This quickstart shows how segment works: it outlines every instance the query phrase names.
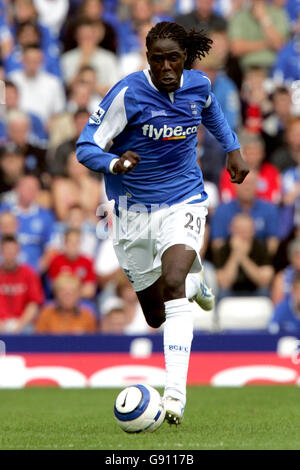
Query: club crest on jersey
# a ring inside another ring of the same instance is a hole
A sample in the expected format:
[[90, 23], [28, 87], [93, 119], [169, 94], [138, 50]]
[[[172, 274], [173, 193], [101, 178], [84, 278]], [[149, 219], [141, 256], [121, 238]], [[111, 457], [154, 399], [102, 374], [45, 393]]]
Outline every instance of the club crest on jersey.
[[190, 102], [190, 106], [191, 110], [193, 116], [197, 116], [197, 107], [195, 102]]
[[97, 110], [94, 112], [92, 114], [89, 119], [89, 123], [92, 124], [100, 124], [102, 116], [104, 115], [105, 111], [104, 109], [103, 109], [99, 106]]
[[142, 128], [143, 135], [148, 137], [154, 140], [158, 140], [160, 139], [164, 141], [171, 140], [185, 139], [189, 135], [197, 133], [197, 126], [191, 126], [184, 129], [182, 126], [170, 127], [165, 124], [162, 128], [157, 128], [153, 125], [144, 124]]

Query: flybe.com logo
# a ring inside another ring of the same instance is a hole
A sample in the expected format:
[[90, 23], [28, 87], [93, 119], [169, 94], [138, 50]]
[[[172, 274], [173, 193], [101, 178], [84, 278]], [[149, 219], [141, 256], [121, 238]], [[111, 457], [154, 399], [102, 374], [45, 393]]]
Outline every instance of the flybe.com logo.
[[161, 138], [164, 140], [170, 140], [185, 139], [189, 135], [197, 133], [197, 126], [188, 127], [184, 129], [182, 126], [176, 126], [175, 128], [169, 127], [165, 124], [162, 128], [157, 128], [152, 125], [145, 124], [142, 128], [143, 135], [153, 139], [153, 140], [157, 140]]

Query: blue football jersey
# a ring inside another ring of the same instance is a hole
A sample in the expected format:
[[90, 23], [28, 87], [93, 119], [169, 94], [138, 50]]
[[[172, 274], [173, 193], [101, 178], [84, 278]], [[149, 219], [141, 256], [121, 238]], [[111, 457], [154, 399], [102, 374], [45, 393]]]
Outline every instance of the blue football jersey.
[[[225, 118], [220, 106], [211, 90], [210, 80], [203, 72], [194, 70], [184, 70], [179, 88], [173, 93], [164, 93], [158, 90], [152, 82], [149, 70], [144, 70], [129, 75], [116, 84], [107, 94], [96, 111], [92, 114], [77, 143], [77, 157], [80, 162], [92, 170], [104, 173], [108, 199], [114, 199], [117, 205], [125, 201], [129, 209], [136, 204], [148, 211], [165, 204], [169, 206], [190, 198], [195, 202], [204, 201], [207, 197], [204, 187], [202, 173], [197, 163], [197, 155], [196, 151], [198, 126], [203, 123], [222, 145], [226, 152], [240, 148], [236, 134], [232, 131]], [[132, 150], [140, 156], [141, 160], [133, 170], [123, 175], [113, 175], [109, 169], [112, 159], [119, 157], [128, 150]], [[107, 145], [112, 142], [111, 147], [107, 151]]]
[[10, 211], [17, 217], [18, 223], [18, 231], [17, 235], [21, 248], [21, 252], [19, 258], [20, 262], [28, 264], [38, 272], [40, 268], [39, 261], [45, 250], [46, 245], [49, 243], [53, 229], [55, 220], [54, 214], [49, 210], [34, 204], [26, 211], [22, 211], [16, 204], [4, 203], [0, 205], [0, 212], [6, 211]]

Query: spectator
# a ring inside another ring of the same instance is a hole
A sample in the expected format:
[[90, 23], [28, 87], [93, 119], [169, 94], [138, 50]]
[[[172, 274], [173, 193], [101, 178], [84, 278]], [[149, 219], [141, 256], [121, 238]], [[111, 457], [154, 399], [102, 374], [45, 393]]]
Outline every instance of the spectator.
[[23, 111], [35, 114], [41, 119], [46, 127], [50, 119], [55, 115], [63, 111], [65, 107], [65, 95], [63, 87], [59, 80], [54, 76], [41, 70], [43, 55], [42, 51], [38, 46], [32, 45], [24, 48], [22, 58], [24, 66], [24, 70], [17, 70], [9, 75], [10, 80], [17, 86], [20, 94], [20, 106]]
[[279, 148], [271, 155], [270, 160], [278, 169], [282, 172], [292, 167], [296, 166], [298, 161], [300, 161], [300, 117], [294, 116], [289, 119], [287, 123], [285, 135], [285, 145]]
[[275, 81], [279, 84], [283, 84], [290, 85], [293, 81], [300, 80], [300, 8], [298, 14], [298, 16], [294, 18], [296, 19], [294, 26], [294, 34], [292, 38], [286, 43], [278, 53], [276, 59], [272, 74]]
[[101, 332], [107, 334], [124, 334], [127, 323], [127, 318], [123, 302], [117, 298], [113, 298], [108, 301], [104, 314], [101, 318], [101, 322], [100, 327]]
[[224, 18], [229, 18], [233, 15], [235, 11], [240, 9], [243, 8], [244, 2], [244, 0], [215, 0], [215, 11], [222, 16], [226, 17]]
[[252, 170], [241, 185], [237, 185], [236, 192], [236, 198], [230, 202], [221, 204], [216, 210], [212, 218], [211, 228], [212, 248], [216, 249], [224, 245], [230, 236], [230, 225], [234, 216], [240, 212], [247, 213], [253, 218], [255, 226], [255, 238], [266, 241], [269, 254], [274, 255], [277, 249], [279, 240], [279, 214], [277, 206], [256, 197], [257, 180], [258, 176], [256, 172]]
[[38, 271], [42, 262], [42, 258], [47, 245], [51, 237], [55, 218], [52, 212], [40, 206], [36, 203], [40, 188], [39, 180], [34, 175], [25, 175], [20, 178], [16, 188], [16, 201], [4, 203], [0, 204], [0, 211], [11, 211], [17, 217], [18, 223], [18, 237], [22, 251], [22, 261], [28, 264]]
[[[144, 25], [157, 22], [157, 18], [154, 17], [154, 10], [152, 0], [138, 0], [134, 2], [129, 2], [127, 6], [127, 14], [121, 13], [121, 21], [117, 24], [118, 44], [118, 51], [120, 56], [133, 52], [137, 52], [141, 50], [140, 37], [139, 39], [138, 33]], [[123, 5], [123, 11], [125, 6]]]
[[280, 302], [276, 305], [274, 311], [273, 316], [269, 323], [268, 328], [269, 332], [273, 334], [283, 333], [292, 335], [299, 334], [300, 328], [300, 275], [298, 272], [294, 278], [292, 284], [291, 292]]
[[43, 52], [43, 59], [42, 68], [47, 72], [54, 75], [60, 79], [61, 77], [61, 73], [59, 59], [59, 49], [51, 44], [51, 45], [43, 43], [41, 33], [39, 26], [35, 20], [31, 20], [20, 23], [16, 28], [16, 42], [11, 48], [3, 57], [4, 66], [6, 74], [8, 75], [16, 70], [21, 70], [24, 66], [22, 59], [22, 52], [24, 48], [33, 45], [40, 47]]
[[122, 77], [124, 77], [130, 73], [147, 68], [148, 66], [146, 55], [146, 36], [148, 32], [152, 27], [154, 23], [144, 23], [137, 26], [137, 39], [140, 45], [139, 49], [125, 53], [120, 56], [120, 72]]
[[[28, 140], [37, 147], [42, 148], [46, 146], [48, 137], [44, 126], [40, 118], [36, 115], [31, 113], [27, 113], [28, 118], [30, 119], [29, 134]], [[10, 81], [5, 81], [6, 116], [11, 110], [19, 110], [19, 93], [17, 88], [15, 84]], [[0, 120], [0, 126], [1, 130], [0, 139], [7, 142], [8, 138], [7, 125], [5, 117], [3, 117], [3, 120]]]
[[69, 229], [73, 229], [80, 230], [81, 236], [80, 249], [79, 253], [92, 259], [95, 257], [98, 245], [98, 239], [96, 235], [96, 225], [87, 220], [83, 208], [78, 204], [75, 205], [71, 206], [68, 212], [66, 220], [55, 224], [51, 239], [48, 248], [52, 252], [56, 252], [63, 251], [65, 233]]
[[43, 294], [39, 278], [29, 266], [22, 264], [18, 264], [18, 260], [19, 245], [15, 237], [7, 235], [1, 238], [1, 254], [0, 277], [0, 332], [18, 333], [28, 331], [38, 311], [38, 306], [43, 302]]
[[268, 69], [271, 68], [276, 58], [276, 54], [284, 44], [288, 36], [289, 26], [287, 18], [283, 9], [268, 3], [264, 0], [250, 0], [250, 8], [244, 8], [237, 11], [229, 21], [229, 34], [231, 41], [231, 50], [234, 55], [239, 58], [243, 69], [253, 66], [263, 67]]
[[272, 290], [272, 300], [275, 305], [281, 301], [286, 295], [290, 294], [292, 286], [292, 282], [295, 275], [300, 272], [300, 239], [297, 238], [291, 241], [290, 241], [287, 247], [287, 251], [289, 264], [282, 270], [277, 273], [274, 279]]
[[210, 36], [213, 41], [212, 47], [210, 53], [220, 65], [224, 73], [235, 83], [235, 84], [239, 91], [241, 87], [242, 77], [242, 71], [239, 64], [237, 58], [233, 56], [230, 50], [230, 43], [227, 28], [223, 27], [217, 27], [219, 28], [211, 29]]
[[79, 79], [76, 81], [87, 86], [88, 86], [90, 94], [89, 106], [88, 107], [89, 111], [92, 112], [96, 109], [103, 97], [98, 93], [97, 80], [97, 75], [96, 71], [92, 66], [86, 65], [81, 68], [78, 73], [77, 78]]
[[[233, 81], [225, 74], [224, 65], [212, 54], [200, 60], [196, 60], [193, 65], [193, 68], [200, 70], [207, 74], [211, 82], [211, 88], [221, 106], [223, 112], [231, 128], [236, 131], [240, 123], [241, 118], [240, 113], [240, 102], [238, 89]], [[210, 37], [213, 39], [213, 33]]]
[[[296, 218], [299, 219], [300, 211], [300, 152], [296, 152], [295, 157], [299, 159], [294, 161], [298, 165], [291, 167], [285, 170], [282, 174], [283, 196], [283, 206], [284, 224], [281, 231], [282, 237], [286, 237], [290, 233], [294, 227]], [[299, 135], [295, 138], [299, 140]]]
[[74, 130], [75, 130], [74, 137], [66, 140], [59, 145], [56, 149], [53, 158], [49, 155], [49, 160], [51, 161], [50, 168], [51, 174], [58, 176], [66, 176], [66, 167], [68, 158], [70, 154], [75, 151], [76, 147], [76, 143], [84, 127], [88, 120], [89, 116], [89, 112], [84, 108], [80, 108], [73, 114]]
[[41, 310], [35, 325], [35, 332], [43, 334], [83, 334], [96, 332], [97, 327], [96, 320], [93, 314], [88, 308], [81, 304], [79, 300], [80, 294], [80, 280], [75, 276], [68, 274], [61, 274], [54, 280], [54, 289], [55, 299], [54, 303], [44, 306]]
[[297, 34], [294, 35], [291, 40], [284, 45], [277, 55], [276, 60], [273, 71], [273, 77], [276, 83], [289, 85], [296, 80], [300, 80], [300, 17], [299, 13], [297, 24]]
[[119, 263], [114, 250], [112, 240], [111, 238], [106, 238], [108, 239], [102, 241], [98, 250], [95, 261], [95, 268], [98, 278], [98, 283], [101, 290], [103, 290], [109, 283], [113, 284], [113, 288], [115, 288], [119, 278], [122, 274], [122, 270]]
[[67, 177], [55, 177], [52, 186], [53, 206], [59, 220], [66, 220], [69, 208], [75, 204], [80, 204], [83, 208], [86, 214], [86, 218], [91, 221], [96, 221], [96, 211], [98, 206], [101, 201], [103, 186], [103, 182], [101, 182], [92, 176], [90, 171], [78, 162], [75, 152], [71, 152], [68, 157], [65, 170]]
[[198, 31], [203, 30], [207, 33], [215, 29], [226, 29], [226, 21], [219, 15], [214, 12], [214, 0], [195, 0], [195, 10], [188, 14], [180, 15], [175, 18], [175, 21], [183, 26], [186, 30], [193, 28]]
[[[68, 95], [67, 108], [68, 112], [74, 114], [78, 109], [85, 108], [88, 110], [89, 114], [92, 114], [98, 107], [99, 103], [102, 99], [100, 95], [94, 95], [91, 85], [79, 79], [80, 74], [82, 69], [80, 69], [79, 74], [70, 87], [70, 90]], [[98, 85], [96, 83], [94, 87], [98, 89]], [[95, 99], [97, 96], [101, 98], [96, 100]]]
[[254, 220], [248, 214], [242, 213], [234, 216], [230, 225], [230, 237], [223, 246], [216, 250], [214, 254], [214, 261], [219, 287], [219, 299], [225, 296], [238, 296], [265, 295], [269, 295], [269, 288], [273, 275], [273, 269], [267, 252], [265, 243], [255, 238], [255, 231]]
[[83, 18], [94, 22], [97, 21], [98, 27], [102, 30], [97, 45], [116, 54], [117, 52], [117, 36], [115, 30], [116, 21], [115, 17], [107, 14], [107, 4], [104, 9], [102, 0], [83, 0], [79, 5], [74, 17], [66, 24], [66, 33], [64, 37], [64, 51], [67, 51], [76, 47], [76, 42], [74, 34], [78, 21], [81, 21]]
[[43, 25], [39, 22], [39, 14], [35, 4], [39, 0], [14, 0], [11, 10], [10, 20], [11, 26], [12, 31], [15, 32], [15, 28], [20, 24], [30, 21], [37, 21], [42, 35], [43, 41], [48, 43], [57, 41], [57, 36], [53, 35], [50, 30], [47, 26]]
[[281, 0], [281, 1], [284, 5], [290, 22], [292, 31], [296, 30], [296, 23], [300, 13], [300, 1], [298, 0]]
[[1, 196], [5, 198], [7, 192], [14, 190], [14, 189], [22, 175], [24, 174], [25, 166], [25, 157], [21, 150], [13, 144], [9, 144], [1, 151], [0, 162], [0, 192]]
[[127, 278], [123, 275], [119, 281], [117, 285], [116, 293], [123, 303], [123, 308], [125, 313], [126, 319], [126, 324], [124, 328], [124, 333], [133, 335], [142, 334], [148, 334], [154, 330], [150, 328], [146, 322], [142, 309], [139, 303], [138, 299], [134, 290]]
[[223, 148], [219, 142], [208, 132], [204, 126], [199, 126], [198, 130], [197, 139], [198, 137], [197, 149], [198, 161], [205, 177], [205, 179], [214, 184], [218, 189], [219, 185], [220, 176], [226, 161], [226, 154]]
[[15, 215], [8, 211], [0, 213], [0, 237], [2, 238], [6, 236], [10, 236], [17, 237], [18, 227], [18, 223], [17, 219]]
[[59, 37], [59, 34], [68, 12], [69, 6], [69, 0], [34, 0], [34, 4], [38, 14], [39, 19], [41, 24], [49, 29], [55, 37]]
[[273, 164], [282, 172], [292, 167], [295, 167], [300, 160], [300, 117], [295, 116], [290, 118], [287, 122], [285, 133], [285, 145], [284, 145], [276, 150], [274, 152], [270, 157], [270, 162]]
[[91, 299], [95, 298], [96, 288], [96, 277], [93, 269], [93, 265], [91, 259], [80, 254], [80, 250], [81, 234], [79, 230], [74, 228], [72, 229], [68, 229], [65, 234], [64, 247], [63, 252], [53, 257], [48, 270], [48, 276], [53, 283], [59, 275], [65, 273], [71, 274], [78, 277], [81, 281], [80, 290], [80, 298]]
[[273, 110], [272, 102], [269, 95], [270, 84], [267, 77], [267, 71], [264, 67], [250, 66], [244, 73], [244, 77], [242, 82], [241, 95], [243, 114], [244, 127], [250, 132], [257, 133], [261, 133], [263, 128], [263, 124], [265, 117], [269, 115]]
[[292, 116], [292, 103], [290, 89], [283, 87], [276, 87], [271, 97], [272, 101], [272, 110], [263, 120], [262, 131], [262, 135], [266, 145], [266, 153], [268, 160], [269, 160], [272, 153], [277, 149], [281, 147], [285, 144], [284, 137], [288, 123]]
[[25, 112], [18, 110], [12, 110], [8, 111], [6, 117], [7, 130], [8, 144], [10, 142], [20, 149], [20, 150], [25, 156], [25, 166], [26, 170], [33, 173], [33, 172], [40, 176], [44, 180], [44, 173], [47, 174], [46, 150], [38, 145], [36, 140], [32, 137], [30, 124], [31, 125], [29, 116]]
[[[271, 164], [264, 161], [265, 155], [265, 147], [263, 139], [258, 135], [248, 132], [240, 133], [239, 139], [243, 152], [243, 156], [248, 165], [249, 169], [257, 171], [258, 175], [257, 182], [256, 197], [260, 198], [273, 203], [277, 204], [280, 202], [281, 194], [281, 176], [277, 168]], [[236, 185], [230, 182], [230, 178], [226, 168], [224, 168], [220, 178], [220, 194], [222, 202], [228, 202], [236, 197]]]
[[90, 65], [96, 70], [97, 76], [97, 83], [98, 91], [102, 96], [118, 81], [119, 77], [117, 62], [115, 55], [109, 51], [97, 46], [99, 39], [99, 35], [94, 22], [90, 20], [83, 19], [77, 26], [76, 33], [77, 48], [76, 48], [64, 53], [61, 58], [63, 76], [66, 84], [70, 87], [73, 81], [77, 79], [77, 74], [83, 66]]

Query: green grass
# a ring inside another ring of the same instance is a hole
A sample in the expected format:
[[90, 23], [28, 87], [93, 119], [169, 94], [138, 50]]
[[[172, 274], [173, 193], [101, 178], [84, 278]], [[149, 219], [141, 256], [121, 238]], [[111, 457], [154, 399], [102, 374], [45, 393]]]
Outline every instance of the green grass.
[[153, 434], [129, 435], [120, 430], [113, 417], [113, 403], [119, 390], [92, 389], [74, 390], [64, 390], [56, 388], [30, 388], [19, 390], [0, 390], [0, 449], [62, 449], [147, 450], [174, 450], [269, 449], [300, 449], [300, 390], [293, 386], [249, 386], [242, 388], [189, 387], [188, 392], [188, 400], [183, 423], [176, 428], [165, 423]]

